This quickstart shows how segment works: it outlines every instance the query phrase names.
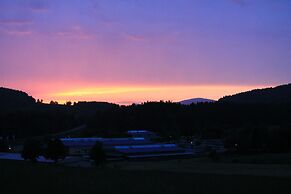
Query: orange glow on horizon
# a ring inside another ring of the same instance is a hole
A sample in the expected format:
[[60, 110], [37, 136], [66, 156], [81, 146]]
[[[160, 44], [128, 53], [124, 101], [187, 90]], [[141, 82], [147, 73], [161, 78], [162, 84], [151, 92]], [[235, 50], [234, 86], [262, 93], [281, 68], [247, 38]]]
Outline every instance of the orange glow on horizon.
[[263, 88], [269, 86], [238, 86], [216, 85], [196, 85], [192, 86], [186, 85], [175, 85], [171, 86], [109, 86], [105, 87], [100, 86], [82, 87], [77, 87], [69, 89], [59, 90], [61, 91], [55, 92], [47, 93], [44, 99], [45, 102], [49, 102], [51, 100], [58, 101], [59, 103], [63, 103], [67, 101], [71, 101], [75, 102], [80, 101], [103, 101], [110, 102], [128, 105], [126, 104], [139, 103], [149, 101], [158, 101], [162, 100], [166, 101], [169, 100], [175, 102], [187, 99], [200, 97], [212, 99], [217, 100], [222, 97], [226, 95], [230, 95], [241, 92], [251, 90], [257, 88]]
[[122, 84], [118, 85], [112, 84], [98, 84], [86, 82], [78, 82], [60, 81], [55, 83], [54, 81], [50, 82], [41, 81], [36, 84], [35, 82], [31, 83], [26, 81], [26, 82], [12, 82], [4, 84], [4, 87], [12, 88], [24, 91], [25, 92], [37, 99], [43, 99], [44, 103], [49, 103], [51, 100], [56, 101], [62, 104], [68, 101], [76, 102], [81, 101], [98, 101], [109, 102], [126, 105], [134, 103], [139, 103], [149, 101], [160, 101], [160, 100], [177, 102], [182, 100], [194, 98], [206, 98], [216, 100], [224, 96], [260, 88], [272, 87], [272, 85], [197, 85], [180, 85], [144, 84], [136, 85], [138, 84]]

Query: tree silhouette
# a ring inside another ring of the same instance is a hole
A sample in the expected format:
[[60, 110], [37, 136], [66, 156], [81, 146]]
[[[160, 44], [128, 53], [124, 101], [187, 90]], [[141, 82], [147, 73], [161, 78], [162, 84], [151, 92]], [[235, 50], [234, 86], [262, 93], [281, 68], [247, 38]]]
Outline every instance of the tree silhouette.
[[58, 139], [52, 139], [48, 141], [47, 148], [46, 147], [45, 153], [44, 155], [46, 159], [54, 160], [56, 164], [61, 158], [63, 161], [68, 154], [68, 150], [62, 142]]
[[44, 103], [43, 102], [43, 100], [41, 99], [37, 99], [37, 103], [40, 104]]
[[58, 105], [58, 102], [56, 101], [50, 101], [50, 104], [53, 105]]
[[257, 90], [228, 97], [223, 98], [217, 102], [213, 103], [203, 103], [187, 105], [168, 102], [147, 102], [140, 104], [135, 104], [128, 106], [121, 106], [109, 103], [93, 102], [82, 102], [74, 103], [74, 106], [61, 106], [42, 104], [36, 104], [33, 98], [24, 93], [15, 92], [5, 89], [0, 89], [0, 133], [3, 137], [14, 133], [18, 138], [23, 138], [57, 133], [60, 130], [65, 131], [80, 125], [86, 124], [87, 128], [82, 133], [83, 136], [123, 137], [127, 130], [136, 129], [146, 129], [158, 133], [161, 137], [170, 138], [184, 136], [195, 136], [203, 138], [220, 138], [224, 139], [226, 148], [243, 152], [265, 151], [272, 152], [291, 152], [291, 121], [290, 117], [291, 107], [291, 84], [271, 89]]
[[102, 143], [98, 142], [97, 141], [90, 151], [90, 157], [93, 161], [94, 159], [95, 164], [98, 166], [106, 161], [106, 155], [103, 149], [103, 147]]
[[8, 152], [9, 151], [9, 147], [6, 142], [2, 139], [0, 141], [0, 152]]
[[208, 158], [214, 162], [218, 162], [219, 160], [219, 156], [217, 152], [215, 151], [217, 150], [215, 150], [211, 148], [210, 150], [209, 148], [208, 157]]
[[31, 160], [32, 162], [36, 162], [38, 157], [41, 155], [41, 144], [38, 140], [34, 140], [32, 139], [30, 140], [26, 140], [26, 141], [23, 146], [23, 149], [21, 155], [25, 160]]

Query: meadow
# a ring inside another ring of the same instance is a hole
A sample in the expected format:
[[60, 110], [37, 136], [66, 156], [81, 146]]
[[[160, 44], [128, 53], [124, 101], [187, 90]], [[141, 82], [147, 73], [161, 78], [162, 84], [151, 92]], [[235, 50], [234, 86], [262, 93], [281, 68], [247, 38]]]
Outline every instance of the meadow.
[[[203, 168], [207, 168], [207, 166], [196, 165], [196, 168], [201, 168], [201, 171], [185, 170], [181, 171], [168, 171], [158, 168], [154, 170], [134, 169], [128, 169], [104, 167], [82, 168], [48, 164], [37, 164], [21, 161], [16, 161], [0, 160], [0, 171], [1, 193], [44, 193], [42, 194], [51, 193], [100, 193], [104, 194], [109, 193], [161, 193], [165, 194], [174, 193], [195, 193], [199, 194], [206, 193], [235, 193], [239, 194], [244, 193], [250, 193], [259, 194], [257, 193], [271, 194], [290, 193], [289, 184], [291, 180], [291, 176], [269, 176], [249, 174], [235, 174], [203, 172]], [[224, 164], [223, 168], [227, 168], [227, 164]], [[155, 162], [160, 165], [164, 162]], [[230, 170], [234, 166], [229, 166]]]

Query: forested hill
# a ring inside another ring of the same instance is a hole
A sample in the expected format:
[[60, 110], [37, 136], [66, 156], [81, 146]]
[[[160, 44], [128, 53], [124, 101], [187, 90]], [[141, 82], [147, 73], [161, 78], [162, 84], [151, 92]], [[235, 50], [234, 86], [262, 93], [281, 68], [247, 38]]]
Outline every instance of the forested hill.
[[30, 106], [35, 104], [35, 99], [27, 94], [27, 93], [20, 91], [6, 88], [0, 87], [0, 107], [3, 108], [10, 108], [17, 107]]
[[[154, 131], [167, 137], [191, 136], [195, 135], [218, 138], [218, 137], [226, 139], [229, 145], [239, 144], [241, 150], [256, 150], [261, 149], [275, 151], [286, 151], [291, 152], [291, 122], [290, 118], [291, 106], [291, 84], [278, 87], [251, 91], [220, 99], [218, 103], [202, 103], [187, 105], [183, 105], [179, 103], [167, 102], [148, 102], [136, 105], [124, 106], [102, 102], [80, 102], [67, 105], [36, 103], [34, 99], [23, 92], [15, 91], [1, 88], [0, 124], [0, 137], [7, 137], [14, 136], [18, 138], [41, 136], [63, 132], [84, 124], [88, 126], [80, 136], [86, 137], [97, 136], [103, 137], [122, 136], [127, 130], [140, 129], [145, 129]], [[26, 104], [33, 104], [28, 108], [18, 109], [20, 108], [2, 110], [3, 103], [7, 107], [17, 104], [22, 107], [21, 103]], [[239, 102], [237, 103], [220, 103], [221, 102]], [[243, 102], [249, 102], [244, 105]]]
[[17, 137], [28, 137], [56, 133], [70, 129], [83, 124], [98, 112], [100, 112], [118, 108], [118, 105], [104, 102], [80, 102], [72, 104], [62, 105], [52, 101], [54, 103], [47, 104], [40, 102], [37, 103], [34, 98], [28, 95], [27, 93], [21, 91], [0, 87], [0, 137], [3, 136], [15, 135]]
[[58, 104], [52, 100], [50, 104], [41, 103], [43, 102], [36, 103], [36, 101], [33, 97], [22, 91], [7, 88], [1, 87], [0, 88], [0, 109], [23, 109], [32, 108], [35, 110], [43, 110], [58, 109], [62, 109], [66, 110], [68, 109], [80, 112], [89, 112], [93, 110], [105, 110], [109, 109], [114, 108], [119, 105], [105, 102], [97, 102], [93, 101], [91, 102], [81, 101], [77, 103], [74, 103], [74, 107], [72, 103], [69, 104], [71, 105], [64, 105]]
[[220, 101], [217, 102], [224, 103], [249, 104], [287, 104], [285, 103], [291, 104], [291, 84], [286, 84], [288, 85], [283, 85], [272, 88], [258, 89], [233, 95], [224, 97], [218, 100]]

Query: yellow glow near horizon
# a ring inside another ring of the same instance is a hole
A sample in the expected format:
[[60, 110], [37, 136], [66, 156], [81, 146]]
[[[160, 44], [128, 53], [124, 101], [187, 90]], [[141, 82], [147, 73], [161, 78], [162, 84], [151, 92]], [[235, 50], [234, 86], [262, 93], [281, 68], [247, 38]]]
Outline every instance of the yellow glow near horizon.
[[81, 96], [100, 95], [105, 94], [115, 94], [122, 93], [135, 92], [139, 92], [146, 91], [146, 90], [150, 91], [154, 88], [147, 88], [129, 87], [99, 87], [95, 88], [87, 88], [83, 89], [83, 88], [77, 90], [64, 92], [56, 93], [53, 95], [57, 96], [61, 96], [65, 97], [68, 96], [68, 97], [72, 96], [76, 97]]
[[68, 101], [103, 101], [116, 103], [121, 104], [125, 104], [138, 103], [148, 101], [152, 101], [169, 100], [175, 102], [187, 99], [200, 97], [212, 99], [217, 100], [222, 97], [226, 95], [231, 95], [240, 92], [251, 90], [257, 88], [263, 88], [268, 86], [238, 86], [216, 85], [197, 85], [191, 86], [187, 85], [183, 86], [177, 86], [172, 86], [113, 86], [103, 87], [99, 86], [95, 87], [94, 86], [88, 87], [79, 87], [58, 92], [47, 94], [45, 101], [48, 102], [51, 100], [55, 100], [61, 103]]

